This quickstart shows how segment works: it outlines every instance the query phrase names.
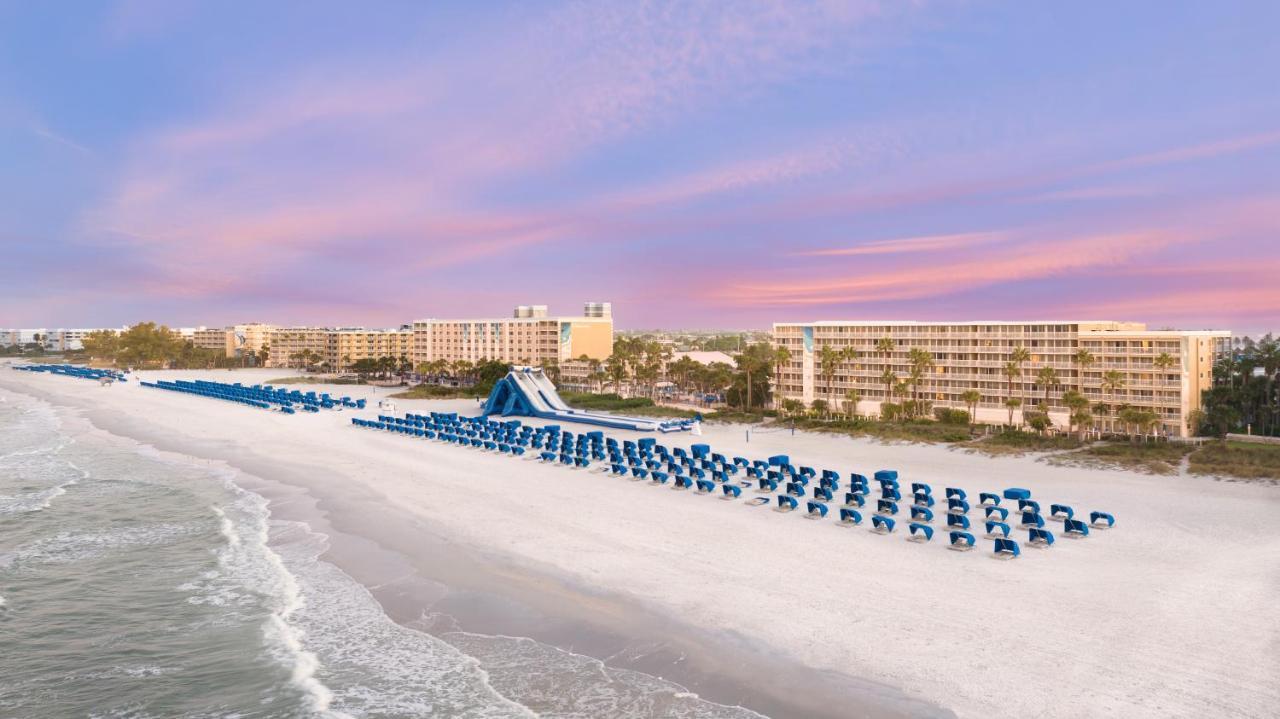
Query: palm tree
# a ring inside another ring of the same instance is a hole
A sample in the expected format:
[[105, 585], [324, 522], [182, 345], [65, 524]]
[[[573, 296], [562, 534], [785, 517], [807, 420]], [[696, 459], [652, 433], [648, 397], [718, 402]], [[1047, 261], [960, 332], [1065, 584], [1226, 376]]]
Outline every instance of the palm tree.
[[1102, 376], [1101, 389], [1111, 395], [1112, 404], [1116, 400], [1115, 394], [1126, 386], [1126, 380], [1124, 374], [1117, 370], [1109, 370]]
[[1080, 348], [1073, 354], [1072, 358], [1074, 362], [1078, 367], [1077, 374], [1077, 390], [1080, 394], [1084, 394], [1083, 384], [1084, 378], [1084, 372], [1096, 362], [1095, 357], [1088, 349]]
[[976, 420], [976, 409], [982, 398], [981, 392], [976, 389], [969, 389], [962, 394], [961, 398], [969, 409], [970, 421], [971, 430]]
[[1014, 379], [1021, 376], [1021, 368], [1019, 364], [1011, 360], [1006, 363], [1003, 369], [1003, 372], [1007, 380], [1007, 398], [1005, 404], [1009, 411], [1008, 425], [1012, 426], [1014, 409], [1022, 404], [1020, 398], [1016, 404], [1011, 404], [1009, 400], [1018, 399], [1013, 396], [1013, 383]]
[[912, 386], [914, 407], [913, 413], [920, 410], [919, 385], [927, 371], [935, 366], [935, 361], [931, 352], [918, 348], [911, 348], [909, 355], [909, 363], [910, 367], [909, 382]]
[[829, 344], [824, 343], [819, 348], [817, 355], [817, 362], [819, 373], [823, 380], [826, 397], [830, 398], [832, 393], [832, 385], [835, 373], [842, 357], [842, 353]]
[[898, 380], [897, 376], [890, 367], [886, 366], [880, 378], [881, 382], [885, 385], [884, 403], [891, 402], [892, 394], [892, 389], [896, 384]]
[[[782, 375], [785, 368], [790, 362], [792, 358], [792, 353], [785, 345], [778, 345], [773, 351], [774, 354], [773, 361], [775, 373], [775, 397], [781, 397], [782, 393]], [[775, 408], [777, 403], [775, 398]]]
[[1153, 359], [1153, 365], [1156, 370], [1167, 373], [1173, 367], [1178, 364], [1178, 360], [1167, 352], [1163, 352]]
[[770, 372], [774, 353], [772, 348], [766, 343], [751, 344], [741, 353], [734, 358], [740, 371], [745, 375], [746, 385], [746, 405], [745, 409], [749, 412], [754, 405], [753, 398], [753, 388], [752, 377], [762, 372]]
[[850, 419], [857, 416], [858, 405], [862, 398], [861, 393], [855, 388], [851, 388], [845, 392], [846, 409], [849, 409]]
[[1022, 376], [1022, 365], [1030, 360], [1030, 354], [1026, 347], [1022, 346], [1019, 346], [1014, 348], [1010, 355], [1010, 361], [1018, 366], [1019, 371], [1018, 376]]
[[[1062, 403], [1069, 409], [1068, 422], [1068, 431], [1071, 432], [1075, 426], [1080, 424], [1079, 419], [1087, 414], [1091, 419], [1091, 414], [1089, 414], [1089, 401], [1083, 394], [1075, 390], [1069, 390], [1063, 394]], [[1085, 427], [1081, 426], [1082, 432]]]
[[1043, 410], [1048, 417], [1049, 401], [1049, 395], [1051, 390], [1060, 386], [1060, 379], [1055, 369], [1050, 366], [1045, 366], [1040, 369], [1036, 377], [1037, 384], [1041, 385], [1044, 390]]
[[1015, 397], [1009, 397], [1005, 400], [1005, 404], [1008, 409], [1009, 418], [1008, 422], [1009, 426], [1013, 426], [1013, 417], [1015, 410], [1021, 406], [1022, 402], [1021, 398]]

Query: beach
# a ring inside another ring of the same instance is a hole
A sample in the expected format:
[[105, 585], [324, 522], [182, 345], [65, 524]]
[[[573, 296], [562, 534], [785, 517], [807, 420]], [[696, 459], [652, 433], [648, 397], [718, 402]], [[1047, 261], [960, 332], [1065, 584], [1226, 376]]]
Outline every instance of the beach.
[[[1040, 501], [1114, 513], [1117, 527], [1078, 540], [1061, 536], [1050, 549], [1026, 548], [1014, 562], [993, 559], [989, 539], [969, 553], [949, 551], [943, 530], [927, 545], [907, 541], [905, 527], [886, 537], [858, 527], [755, 507], [712, 497], [539, 462], [351, 427], [351, 416], [371, 418], [388, 390], [361, 386], [297, 385], [299, 389], [370, 398], [370, 410], [288, 415], [138, 386], [136, 379], [109, 387], [75, 379], [15, 372], [0, 363], [0, 389], [44, 401], [107, 433], [240, 474], [245, 489], [265, 497], [272, 517], [303, 524], [328, 540], [319, 558], [362, 584], [397, 625], [439, 638], [485, 665], [497, 693], [549, 701], [557, 691], [502, 667], [517, 663], [511, 647], [528, 649], [525, 664], [579, 663], [593, 671], [590, 661], [673, 682], [719, 706], [740, 706], [767, 716], [1124, 716], [1271, 717], [1280, 709], [1280, 618], [1273, 609], [1280, 594], [1280, 488], [1262, 484], [1046, 465], [1032, 457], [992, 458], [936, 446], [895, 444], [784, 430], [749, 433], [743, 425], [703, 425], [703, 436], [659, 435], [668, 447], [707, 442], [718, 453], [758, 458], [787, 453], [794, 463], [849, 474], [896, 468], [905, 492], [911, 482], [960, 487], [970, 494], [1025, 486]], [[286, 374], [279, 370], [141, 372], [142, 378], [261, 382]], [[478, 413], [476, 401], [396, 401], [398, 411]], [[609, 716], [610, 709], [586, 704], [546, 716]], [[646, 435], [609, 430], [620, 441]]]

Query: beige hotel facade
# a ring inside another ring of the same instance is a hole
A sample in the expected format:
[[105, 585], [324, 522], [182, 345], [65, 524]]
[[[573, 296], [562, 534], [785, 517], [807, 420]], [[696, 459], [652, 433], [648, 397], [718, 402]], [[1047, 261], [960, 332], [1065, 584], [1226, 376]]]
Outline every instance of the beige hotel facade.
[[[1013, 383], [1012, 396], [1022, 399], [1024, 408], [1043, 403], [1046, 388], [1036, 385], [1036, 376], [1042, 367], [1055, 368], [1061, 385], [1048, 388], [1048, 414], [1058, 428], [1066, 429], [1069, 412], [1061, 403], [1065, 391], [1080, 390], [1092, 404], [1126, 405], [1155, 412], [1160, 419], [1160, 433], [1172, 437], [1189, 437], [1188, 416], [1200, 406], [1202, 391], [1211, 386], [1215, 358], [1230, 347], [1230, 331], [1149, 330], [1142, 323], [1093, 321], [995, 322], [936, 323], [897, 321], [824, 321], [805, 323], [774, 323], [773, 345], [788, 348], [791, 358], [776, 376], [778, 397], [810, 403], [817, 398], [827, 400], [834, 408], [844, 408], [846, 393], [855, 388], [861, 397], [859, 412], [875, 412], [887, 396], [881, 377], [887, 367], [902, 381], [910, 374], [909, 352], [916, 347], [931, 353], [935, 364], [920, 384], [920, 396], [938, 407], [968, 409], [960, 395], [973, 388], [983, 395], [976, 412], [978, 421], [1000, 423], [1007, 422], [1009, 386], [1003, 370], [1015, 348], [1024, 346], [1031, 357]], [[818, 357], [824, 344], [837, 349], [855, 348], [858, 357], [839, 363], [828, 391]], [[1103, 375], [1114, 369], [1124, 378], [1122, 389], [1104, 390]], [[1081, 368], [1073, 358], [1081, 348], [1089, 351], [1095, 362]], [[1095, 414], [1097, 428], [1114, 429], [1115, 417]], [[1169, 354], [1176, 362], [1168, 369], [1157, 368], [1153, 360], [1162, 354]], [[888, 353], [877, 348], [880, 339], [891, 338], [894, 349]]]
[[563, 363], [582, 357], [604, 360], [611, 355], [613, 343], [613, 321], [610, 303], [586, 303], [580, 316], [548, 316], [546, 305], [518, 306], [510, 317], [490, 319], [424, 319], [413, 322], [413, 360], [415, 365], [441, 360], [446, 362], [492, 360], [536, 366], [552, 362]]
[[294, 327], [273, 329], [266, 339], [269, 349], [268, 367], [296, 367], [299, 363], [295, 356], [308, 352], [318, 358], [317, 364], [325, 364], [330, 371], [345, 372], [356, 362], [363, 359], [376, 359], [389, 356], [397, 359], [412, 356], [412, 332], [406, 328], [394, 329]]

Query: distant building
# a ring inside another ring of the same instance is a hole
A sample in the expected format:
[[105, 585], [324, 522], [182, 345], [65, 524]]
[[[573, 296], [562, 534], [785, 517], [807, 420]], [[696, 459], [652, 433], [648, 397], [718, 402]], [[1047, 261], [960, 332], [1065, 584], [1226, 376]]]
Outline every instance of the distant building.
[[[1047, 389], [1049, 417], [1065, 429], [1069, 412], [1061, 401], [1066, 390], [1080, 390], [1091, 403], [1112, 408], [1111, 415], [1095, 410], [1096, 426], [1108, 431], [1121, 428], [1113, 410], [1122, 405], [1153, 411], [1159, 417], [1161, 434], [1188, 437], [1187, 418], [1200, 407], [1202, 391], [1212, 386], [1213, 365], [1219, 353], [1229, 350], [1231, 337], [1228, 331], [1147, 330], [1141, 323], [1064, 321], [939, 323], [868, 321], [774, 323], [774, 345], [790, 350], [790, 360], [781, 369], [776, 396], [808, 403], [820, 398], [841, 409], [850, 390], [859, 392], [861, 412], [876, 411], [882, 402], [899, 400], [887, 394], [882, 375], [888, 369], [901, 381], [910, 376], [909, 353], [914, 347], [930, 352], [935, 364], [919, 384], [919, 396], [937, 407], [967, 408], [960, 395], [973, 388], [982, 394], [977, 410], [978, 420], [1004, 423], [1008, 416], [1005, 402], [1010, 396], [1009, 383], [1003, 371], [1015, 348], [1025, 347], [1030, 357], [1012, 383], [1012, 396], [1022, 400], [1025, 409], [1044, 401]], [[821, 370], [820, 353], [824, 344], [838, 350], [853, 348], [859, 356], [837, 364], [829, 388]], [[1049, 388], [1037, 384], [1037, 373], [1044, 367], [1055, 368], [1060, 384]], [[1074, 361], [1074, 354], [1083, 348], [1093, 354], [1094, 364], [1084, 368]], [[1120, 372], [1120, 388], [1104, 382], [1104, 374], [1113, 370]], [[1165, 353], [1175, 361], [1170, 368], [1155, 367], [1154, 360]], [[885, 352], [877, 346], [882, 337], [892, 341], [893, 349]]]
[[610, 303], [586, 303], [582, 315], [549, 317], [546, 306], [538, 305], [516, 307], [511, 317], [490, 319], [420, 319], [413, 323], [412, 357], [415, 365], [440, 360], [448, 362], [494, 360], [516, 364], [538, 365], [552, 362], [559, 363], [584, 356], [604, 360], [612, 353], [614, 331]]
[[248, 323], [219, 328], [201, 328], [193, 332], [191, 339], [196, 347], [224, 352], [226, 357], [241, 357], [247, 354], [257, 355], [268, 342], [271, 331], [277, 328], [273, 325], [258, 323]]
[[195, 347], [220, 352], [226, 357], [234, 357], [232, 335], [228, 329], [199, 329], [194, 332], [191, 341]]
[[722, 363], [734, 366], [735, 362], [733, 357], [726, 353], [718, 351], [677, 351], [673, 353], [671, 360], [673, 362], [678, 361], [682, 358], [687, 357], [693, 361], [697, 362], [704, 365], [710, 365], [716, 363]]
[[396, 358], [411, 357], [413, 332], [407, 328], [393, 329], [292, 327], [294, 328], [274, 328], [266, 333], [265, 341], [269, 349], [268, 367], [296, 367], [302, 365], [299, 355], [310, 354], [314, 364], [338, 372], [348, 371], [355, 363], [363, 359], [376, 359], [389, 356]]
[[87, 328], [77, 329], [57, 328], [53, 329], [43, 328], [31, 328], [27, 329], [0, 329], [0, 346], [6, 346], [39, 344], [44, 350], [52, 352], [77, 351], [83, 348], [83, 339], [91, 333], [104, 330], [117, 333], [127, 330], [127, 328]]

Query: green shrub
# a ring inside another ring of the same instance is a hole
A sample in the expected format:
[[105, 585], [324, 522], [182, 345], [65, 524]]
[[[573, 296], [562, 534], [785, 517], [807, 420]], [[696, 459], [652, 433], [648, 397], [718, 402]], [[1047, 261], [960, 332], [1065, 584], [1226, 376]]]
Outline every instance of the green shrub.
[[964, 410], [941, 407], [934, 409], [934, 415], [940, 423], [950, 425], [968, 425], [970, 421], [970, 416], [968, 412]]

